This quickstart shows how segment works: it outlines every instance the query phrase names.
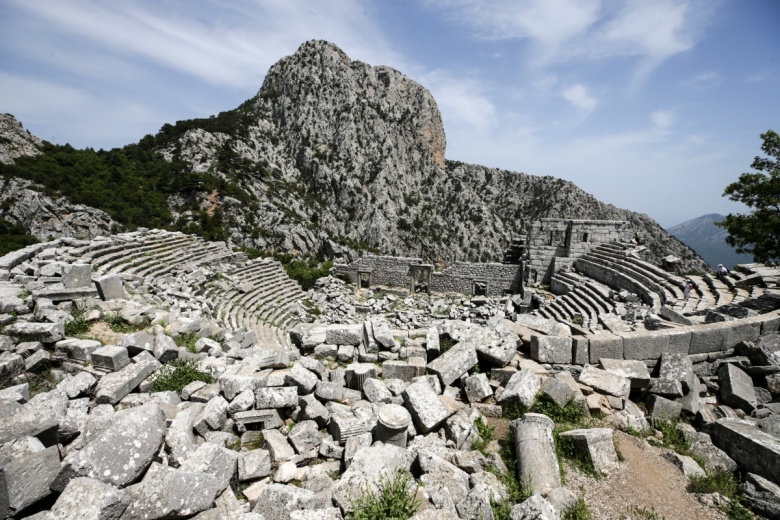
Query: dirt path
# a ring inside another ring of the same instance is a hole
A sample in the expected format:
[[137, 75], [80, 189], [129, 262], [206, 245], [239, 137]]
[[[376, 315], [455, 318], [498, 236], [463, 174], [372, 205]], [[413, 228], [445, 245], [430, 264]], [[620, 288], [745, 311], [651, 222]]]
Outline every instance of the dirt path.
[[616, 431], [615, 438], [619, 449], [625, 459], [618, 469], [612, 471], [608, 477], [597, 479], [586, 476], [574, 468], [568, 466], [565, 482], [567, 487], [576, 493], [581, 489], [595, 519], [619, 519], [624, 518], [639, 519], [652, 517], [631, 514], [631, 508], [637, 506], [649, 512], [653, 511], [668, 520], [725, 519], [725, 515], [719, 511], [701, 504], [694, 496], [686, 491], [687, 480], [680, 470], [662, 455], [666, 450], [650, 446], [647, 442]]

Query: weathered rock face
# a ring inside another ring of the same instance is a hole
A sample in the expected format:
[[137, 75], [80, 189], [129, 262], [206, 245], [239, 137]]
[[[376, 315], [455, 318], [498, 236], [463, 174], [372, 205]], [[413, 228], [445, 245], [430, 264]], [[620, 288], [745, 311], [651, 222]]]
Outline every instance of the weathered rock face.
[[[648, 217], [602, 203], [570, 182], [548, 176], [540, 177], [445, 160], [446, 139], [440, 114], [430, 91], [392, 68], [353, 61], [331, 42], [312, 40], [271, 67], [258, 94], [239, 107], [212, 120], [188, 121], [186, 131], [172, 131], [167, 141], [158, 136], [163, 154], [169, 159], [182, 159], [196, 172], [212, 171], [248, 194], [250, 203], [217, 192], [197, 195], [202, 208], [221, 209], [232, 240], [243, 245], [307, 254], [317, 252], [326, 237], [343, 245], [375, 248], [387, 254], [421, 256], [428, 259], [498, 260], [514, 236], [526, 232], [532, 221], [544, 218], [628, 220], [648, 246], [655, 261], [670, 253], [683, 259], [682, 269], [705, 269], [699, 257]], [[174, 218], [186, 217], [186, 199], [172, 196], [169, 201]]]
[[[100, 210], [80, 204], [73, 204], [63, 197], [53, 198], [38, 192], [35, 185], [27, 181], [16, 179], [0, 178], [0, 216], [10, 222], [23, 225], [29, 232], [41, 240], [48, 240], [61, 237], [71, 237], [81, 239], [90, 239], [97, 236], [109, 234], [115, 223], [107, 214]], [[3, 159], [2, 150], [4, 134], [0, 133], [0, 163]], [[0, 115], [0, 128], [3, 120]]]
[[31, 156], [39, 154], [42, 141], [25, 130], [20, 122], [11, 114], [0, 114], [0, 163], [7, 164], [12, 164], [16, 158], [24, 156]]

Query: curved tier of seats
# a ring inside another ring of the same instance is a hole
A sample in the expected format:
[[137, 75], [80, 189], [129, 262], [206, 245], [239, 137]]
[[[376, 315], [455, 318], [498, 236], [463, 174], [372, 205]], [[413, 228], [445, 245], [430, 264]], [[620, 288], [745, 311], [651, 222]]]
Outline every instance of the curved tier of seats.
[[[780, 280], [776, 270], [757, 264], [749, 264], [740, 268], [743, 275], [734, 274], [722, 280], [710, 274], [683, 276], [675, 275], [637, 257], [631, 244], [609, 243], [600, 245], [573, 262], [577, 272], [559, 272], [552, 275], [551, 290], [559, 296], [536, 312], [540, 315], [571, 323], [582, 319], [582, 327], [594, 330], [598, 329], [599, 316], [616, 313], [614, 304], [609, 297], [609, 290], [624, 290], [638, 295], [645, 304], [658, 309], [665, 305], [684, 315], [704, 315], [707, 311], [731, 305], [755, 306], [761, 308], [768, 306], [753, 302], [764, 294], [764, 278], [776, 285]], [[686, 301], [683, 292], [686, 279], [691, 279], [694, 287]]]
[[[286, 330], [295, 324], [295, 314], [291, 309], [305, 296], [299, 285], [287, 276], [282, 265], [273, 259], [247, 262], [242, 254], [236, 254], [223, 242], [208, 242], [197, 236], [176, 232], [151, 230], [100, 237], [74, 251], [79, 261], [92, 263], [98, 274], [119, 274], [127, 280], [131, 279], [154, 295], [167, 295], [166, 305], [182, 310], [206, 308], [221, 325], [231, 330], [254, 331], [261, 346], [272, 348], [289, 348], [290, 344]], [[199, 274], [197, 269], [207, 266], [211, 267]]]

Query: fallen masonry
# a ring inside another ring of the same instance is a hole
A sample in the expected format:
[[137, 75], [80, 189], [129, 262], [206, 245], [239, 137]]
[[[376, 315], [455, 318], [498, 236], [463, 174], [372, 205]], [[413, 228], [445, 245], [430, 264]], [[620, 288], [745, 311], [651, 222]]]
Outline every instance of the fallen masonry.
[[[271, 260], [258, 261], [179, 233], [145, 230], [88, 241], [61, 239], [0, 259], [0, 378], [0, 518], [348, 518], [360, 493], [377, 491], [398, 473], [415, 479], [414, 494], [421, 504], [414, 518], [488, 518], [510, 495], [504, 480], [508, 474], [534, 493], [526, 502], [505, 504], [513, 517], [561, 517], [579, 493], [561, 481], [555, 436], [597, 472], [609, 473], [621, 464], [614, 449], [613, 431], [650, 432], [681, 416], [695, 426], [679, 425], [702, 469], [691, 457], [673, 456], [684, 475], [736, 469], [745, 474], [745, 504], [760, 512], [780, 511], [780, 384], [779, 314], [769, 282], [754, 293], [731, 293], [729, 304], [752, 312], [710, 304], [702, 288], [695, 308], [675, 297], [675, 275], [643, 263], [626, 244], [599, 241], [549, 276], [564, 293], [554, 300], [566, 317], [551, 302], [530, 314], [518, 312], [546, 295], [528, 287], [525, 296], [402, 293], [372, 285], [367, 290], [327, 276], [306, 294]], [[583, 408], [595, 418], [566, 432], [557, 432], [553, 410]], [[516, 456], [507, 463], [487, 426], [503, 425]], [[574, 323], [575, 303], [588, 317], [587, 323]], [[744, 316], [715, 322], [712, 314]], [[603, 289], [609, 277], [623, 285]]]

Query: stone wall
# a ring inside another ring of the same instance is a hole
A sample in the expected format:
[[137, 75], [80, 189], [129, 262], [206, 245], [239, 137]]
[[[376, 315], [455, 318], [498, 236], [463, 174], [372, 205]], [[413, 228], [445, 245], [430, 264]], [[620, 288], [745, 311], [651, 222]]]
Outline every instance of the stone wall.
[[[718, 323], [677, 327], [665, 330], [628, 332], [614, 334], [606, 332], [597, 334], [570, 337], [570, 343], [561, 346], [559, 363], [568, 362], [580, 365], [597, 364], [601, 358], [614, 359], [641, 360], [653, 365], [663, 353], [677, 353], [689, 355], [694, 363], [711, 362], [733, 354], [735, 346], [744, 341], [757, 341], [760, 336], [777, 333], [780, 326], [780, 310], [749, 318]], [[537, 360], [543, 362], [551, 360], [537, 356]]]
[[634, 238], [634, 233], [627, 221], [576, 220], [560, 219], [542, 219], [532, 223], [528, 239], [529, 263], [529, 284], [549, 283], [552, 275], [556, 257], [577, 258], [589, 252], [592, 248], [604, 243], [616, 241], [629, 241]]
[[423, 263], [423, 259], [416, 257], [398, 257], [366, 255], [348, 265], [338, 264], [334, 266], [334, 276], [347, 276], [354, 283], [358, 284], [360, 272], [370, 272], [370, 286], [381, 285], [395, 287], [408, 287], [410, 282], [410, 265]]
[[[523, 264], [479, 263], [457, 262], [442, 271], [432, 272], [430, 282], [430, 290], [434, 292], [471, 294], [475, 294], [475, 282], [483, 283], [487, 290], [487, 295], [501, 295], [507, 292], [515, 293], [520, 292], [522, 285], [521, 277]], [[377, 285], [408, 288], [410, 284], [410, 266], [422, 264], [422, 259], [411, 257], [365, 256], [350, 264], [334, 266], [334, 276], [346, 275], [357, 285], [361, 271], [370, 273], [370, 287]]]
[[488, 295], [501, 295], [508, 292], [517, 293], [521, 291], [522, 283], [521, 277], [522, 271], [522, 265], [514, 264], [488, 263], [476, 263], [456, 262], [454, 265], [440, 272], [433, 272], [431, 279], [431, 290], [438, 292], [455, 292], [467, 294], [474, 294], [474, 282], [486, 283]]

